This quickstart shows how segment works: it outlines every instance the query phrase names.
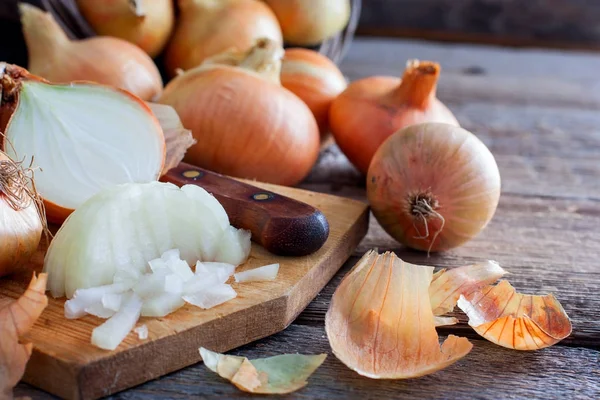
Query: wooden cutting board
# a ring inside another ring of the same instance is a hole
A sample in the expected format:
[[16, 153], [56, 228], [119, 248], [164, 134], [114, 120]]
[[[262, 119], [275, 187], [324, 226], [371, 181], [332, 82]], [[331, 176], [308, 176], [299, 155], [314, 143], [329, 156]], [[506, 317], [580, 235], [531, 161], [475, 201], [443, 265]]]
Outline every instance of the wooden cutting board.
[[[138, 324], [146, 324], [150, 333], [147, 340], [140, 340], [135, 333], [130, 333], [115, 351], [105, 351], [90, 345], [91, 331], [104, 321], [91, 315], [74, 321], [65, 319], [63, 311], [64, 299], [54, 299], [49, 296], [49, 304], [25, 340], [34, 343], [34, 351], [26, 370], [24, 381], [61, 397], [71, 399], [91, 399], [103, 397], [201, 361], [198, 348], [202, 346], [215, 351], [224, 352], [280, 331], [286, 328], [319, 292], [348, 258], [367, 232], [369, 215], [367, 205], [355, 200], [274, 185], [253, 183], [254, 185], [307, 203], [321, 210], [330, 222], [330, 234], [328, 240], [318, 252], [305, 257], [277, 257], [253, 243], [249, 261], [237, 269], [239, 271], [273, 263], [280, 263], [279, 275], [275, 281], [232, 284], [239, 297], [207, 311], [187, 305], [165, 318], [141, 318]], [[0, 307], [22, 294], [31, 276], [24, 274], [7, 279], [0, 279]], [[40, 249], [32, 261], [35, 270], [41, 271], [45, 249]]]

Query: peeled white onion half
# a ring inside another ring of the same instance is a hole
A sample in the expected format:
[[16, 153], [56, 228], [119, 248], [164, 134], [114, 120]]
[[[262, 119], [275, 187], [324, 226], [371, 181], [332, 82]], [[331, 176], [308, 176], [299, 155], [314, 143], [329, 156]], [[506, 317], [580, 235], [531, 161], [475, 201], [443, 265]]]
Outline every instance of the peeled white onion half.
[[[250, 251], [250, 232], [241, 232], [230, 226], [228, 216], [219, 202], [201, 187], [189, 185], [180, 188], [170, 183], [152, 182], [151, 183], [118, 185], [102, 191], [85, 202], [72, 213], [55, 236], [45, 257], [44, 271], [48, 273], [48, 288], [54, 297], [66, 296], [70, 299], [76, 290], [120, 283], [139, 283], [142, 276], [160, 267], [160, 259], [168, 250], [178, 249], [181, 257], [190, 267], [198, 261], [217, 262], [239, 265], [246, 261]], [[191, 273], [173, 263], [173, 273], [178, 274], [184, 281], [192, 278]], [[177, 281], [172, 280], [168, 283], [171, 290], [178, 287]], [[227, 249], [237, 249], [233, 253]], [[172, 257], [168, 252], [165, 257]]]

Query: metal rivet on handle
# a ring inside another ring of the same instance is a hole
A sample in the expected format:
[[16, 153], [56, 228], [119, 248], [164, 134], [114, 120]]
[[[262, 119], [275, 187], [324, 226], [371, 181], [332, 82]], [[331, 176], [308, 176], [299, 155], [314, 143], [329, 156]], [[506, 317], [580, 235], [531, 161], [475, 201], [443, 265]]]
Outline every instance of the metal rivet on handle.
[[196, 180], [202, 178], [204, 175], [204, 173], [200, 171], [194, 170], [187, 170], [182, 173], [182, 176], [188, 179], [191, 179]]
[[262, 192], [261, 193], [257, 193], [253, 195], [252, 196], [253, 199], [257, 201], [265, 201], [273, 199], [275, 197], [272, 193]]

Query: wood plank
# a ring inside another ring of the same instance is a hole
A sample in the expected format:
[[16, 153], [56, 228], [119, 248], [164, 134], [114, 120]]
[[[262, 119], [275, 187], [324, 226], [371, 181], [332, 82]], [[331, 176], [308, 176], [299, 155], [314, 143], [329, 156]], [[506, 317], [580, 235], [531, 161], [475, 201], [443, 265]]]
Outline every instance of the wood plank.
[[[350, 255], [366, 232], [369, 223], [366, 203], [296, 189], [256, 183], [259, 187], [306, 202], [322, 211], [330, 222], [330, 234], [325, 246], [315, 253], [305, 257], [277, 257], [254, 243], [249, 260], [239, 269], [248, 269], [272, 263], [281, 263], [280, 271], [275, 281], [233, 285], [238, 294], [236, 298], [218, 307], [206, 310], [187, 305], [165, 318], [142, 318], [139, 322], [148, 325], [149, 341], [138, 340], [136, 333], [131, 333], [115, 351], [105, 351], [91, 345], [90, 341], [92, 329], [103, 321], [90, 315], [77, 320], [64, 319], [64, 299], [49, 299], [49, 305], [25, 339], [34, 343], [34, 351], [23, 380], [65, 398], [89, 399], [108, 395], [182, 368], [201, 360], [196, 348], [201, 345], [223, 351], [237, 347], [285, 329], [325, 285]], [[0, 297], [16, 298], [22, 293], [30, 275], [0, 280]], [[40, 271], [43, 260], [43, 252], [39, 252], [34, 260], [34, 268]]]
[[368, 33], [403, 36], [408, 35], [422, 35], [443, 40], [446, 36], [457, 39], [518, 45], [534, 45], [587, 47], [600, 48], [600, 36], [593, 23], [600, 17], [600, 8], [597, 3], [584, 0], [555, 0], [550, 3], [535, 1], [526, 2], [499, 0], [368, 0], [364, 2], [359, 28], [361, 33]]
[[[505, 349], [483, 340], [472, 340], [474, 347], [470, 354], [453, 365], [432, 375], [410, 380], [373, 380], [359, 376], [339, 362], [331, 352], [323, 327], [292, 325], [283, 332], [231, 352], [233, 354], [256, 358], [271, 356], [285, 352], [310, 354], [329, 353], [326, 361], [311, 377], [307, 386], [288, 398], [346, 399], [351, 398], [379, 399], [394, 398], [410, 399], [439, 398], [501, 399], [508, 398], [553, 399], [596, 399], [600, 391], [600, 371], [598, 367], [600, 352], [588, 349], [557, 346], [533, 352], [522, 352]], [[148, 383], [111, 398], [116, 399], [146, 398], [150, 399], [205, 398], [220, 397], [230, 399], [258, 398], [244, 393], [206, 369], [202, 362], [179, 372]], [[50, 399], [50, 397], [25, 386], [19, 386], [16, 395], [29, 395], [36, 399]]]

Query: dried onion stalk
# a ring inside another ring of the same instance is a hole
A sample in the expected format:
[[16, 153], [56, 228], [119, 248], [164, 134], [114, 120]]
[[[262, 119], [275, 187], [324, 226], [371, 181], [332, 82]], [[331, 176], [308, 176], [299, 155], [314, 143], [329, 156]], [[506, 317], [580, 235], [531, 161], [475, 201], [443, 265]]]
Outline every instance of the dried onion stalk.
[[416, 266], [405, 262], [389, 251], [380, 256], [376, 251], [368, 251], [341, 283], [333, 296], [326, 318], [326, 331], [334, 354], [346, 365], [360, 374], [371, 378], [400, 379], [417, 377], [432, 373], [450, 365], [470, 352], [472, 345], [467, 339], [449, 335], [440, 348], [428, 291], [433, 275], [433, 267]]
[[517, 293], [514, 287], [507, 281], [503, 280], [497, 286], [490, 286], [482, 290], [466, 295], [461, 295], [458, 301], [458, 307], [466, 313], [469, 318], [469, 325], [473, 327], [476, 332], [488, 340], [503, 347], [519, 350], [535, 350], [551, 346], [570, 335], [572, 328], [571, 322], [563, 308], [556, 298], [551, 294], [545, 296], [529, 295]]

